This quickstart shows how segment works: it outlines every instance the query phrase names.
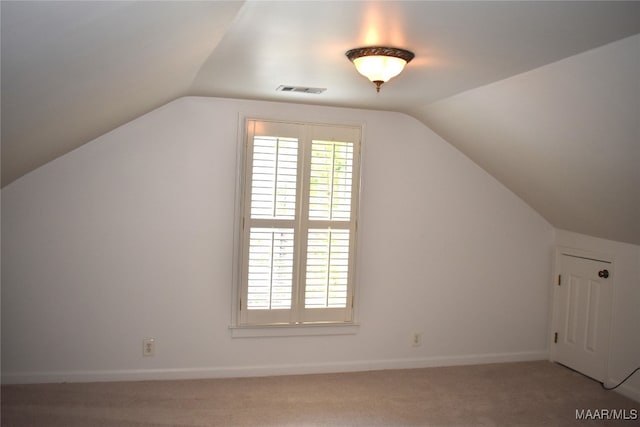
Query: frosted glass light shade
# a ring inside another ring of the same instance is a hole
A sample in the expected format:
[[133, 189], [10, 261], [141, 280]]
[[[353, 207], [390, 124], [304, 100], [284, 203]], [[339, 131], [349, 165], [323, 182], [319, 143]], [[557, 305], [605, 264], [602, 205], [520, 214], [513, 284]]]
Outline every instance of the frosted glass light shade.
[[406, 60], [397, 57], [381, 56], [365, 56], [354, 59], [353, 62], [358, 72], [366, 77], [372, 82], [379, 81], [386, 82], [390, 79], [398, 75], [404, 68], [406, 64]]

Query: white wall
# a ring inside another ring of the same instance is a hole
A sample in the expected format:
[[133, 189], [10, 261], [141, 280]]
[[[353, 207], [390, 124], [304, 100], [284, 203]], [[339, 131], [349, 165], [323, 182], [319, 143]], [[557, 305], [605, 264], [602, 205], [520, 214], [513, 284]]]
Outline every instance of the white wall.
[[[191, 97], [178, 99], [107, 134], [13, 182], [2, 190], [2, 373], [4, 382], [65, 381], [250, 375], [424, 366], [547, 358], [553, 229], [545, 220], [493, 178], [415, 119], [395, 113], [261, 102]], [[359, 252], [357, 269], [360, 331], [355, 335], [234, 339], [230, 337], [236, 149], [239, 113], [268, 118], [289, 118], [309, 121], [365, 124]], [[156, 338], [156, 356], [142, 358], [142, 338]], [[423, 346], [412, 348], [408, 337], [415, 331], [423, 333]]]
[[[612, 241], [593, 237], [557, 229], [555, 242], [559, 246], [582, 250], [598, 256], [603, 256], [613, 260], [613, 276], [614, 296], [609, 359], [608, 366], [608, 387], [617, 384], [640, 365], [640, 312], [638, 308], [640, 301], [640, 246]], [[636, 374], [617, 390], [640, 402], [640, 372]]]

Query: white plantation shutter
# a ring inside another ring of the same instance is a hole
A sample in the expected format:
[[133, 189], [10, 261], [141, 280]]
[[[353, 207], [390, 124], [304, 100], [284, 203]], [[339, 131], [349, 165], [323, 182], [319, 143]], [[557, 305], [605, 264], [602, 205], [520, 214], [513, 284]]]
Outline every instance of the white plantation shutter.
[[260, 218], [294, 219], [296, 207], [296, 193], [298, 141], [290, 138], [262, 137], [255, 137], [253, 147], [253, 153], [251, 199], [251, 218]]
[[305, 291], [305, 308], [343, 308], [347, 306], [348, 288], [349, 254], [349, 230], [310, 229], [308, 233]]
[[353, 159], [353, 143], [318, 141], [312, 141], [312, 150], [310, 175], [309, 220], [349, 220], [351, 209], [351, 199]]
[[294, 256], [293, 258], [294, 238], [293, 229], [258, 228], [251, 228], [249, 238], [248, 287], [248, 294], [247, 303], [249, 309], [291, 309], [291, 300]]
[[252, 120], [247, 120], [243, 222], [243, 239], [239, 323], [247, 325], [274, 324], [300, 324], [316, 322], [349, 322], [353, 320], [353, 296], [355, 245], [360, 129], [356, 127], [298, 124]]

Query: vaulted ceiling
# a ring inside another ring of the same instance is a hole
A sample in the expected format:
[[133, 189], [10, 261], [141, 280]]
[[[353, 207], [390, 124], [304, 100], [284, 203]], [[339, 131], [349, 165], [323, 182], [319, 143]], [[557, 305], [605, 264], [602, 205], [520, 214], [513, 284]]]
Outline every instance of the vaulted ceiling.
[[[404, 112], [422, 121], [495, 177], [558, 228], [640, 245], [640, 2], [591, 1], [519, 2], [441, 2], [433, 1], [381, 2], [161, 1], [115, 2], [1, 1], [2, 186], [110, 130], [178, 97], [189, 95], [227, 97], [364, 108]], [[400, 76], [384, 85], [380, 93], [357, 72], [343, 54], [350, 48], [378, 44], [410, 48], [417, 56]], [[283, 93], [275, 90], [280, 84], [327, 88], [322, 94]]]

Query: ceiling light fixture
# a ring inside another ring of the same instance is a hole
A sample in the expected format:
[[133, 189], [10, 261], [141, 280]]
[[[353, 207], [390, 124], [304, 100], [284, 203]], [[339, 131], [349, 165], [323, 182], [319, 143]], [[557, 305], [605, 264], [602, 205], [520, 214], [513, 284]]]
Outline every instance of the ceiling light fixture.
[[377, 92], [379, 92], [381, 85], [399, 74], [403, 70], [404, 66], [414, 58], [415, 54], [407, 50], [396, 48], [376, 46], [351, 49], [345, 53], [349, 60], [353, 62], [358, 72], [366, 77], [376, 85]]

